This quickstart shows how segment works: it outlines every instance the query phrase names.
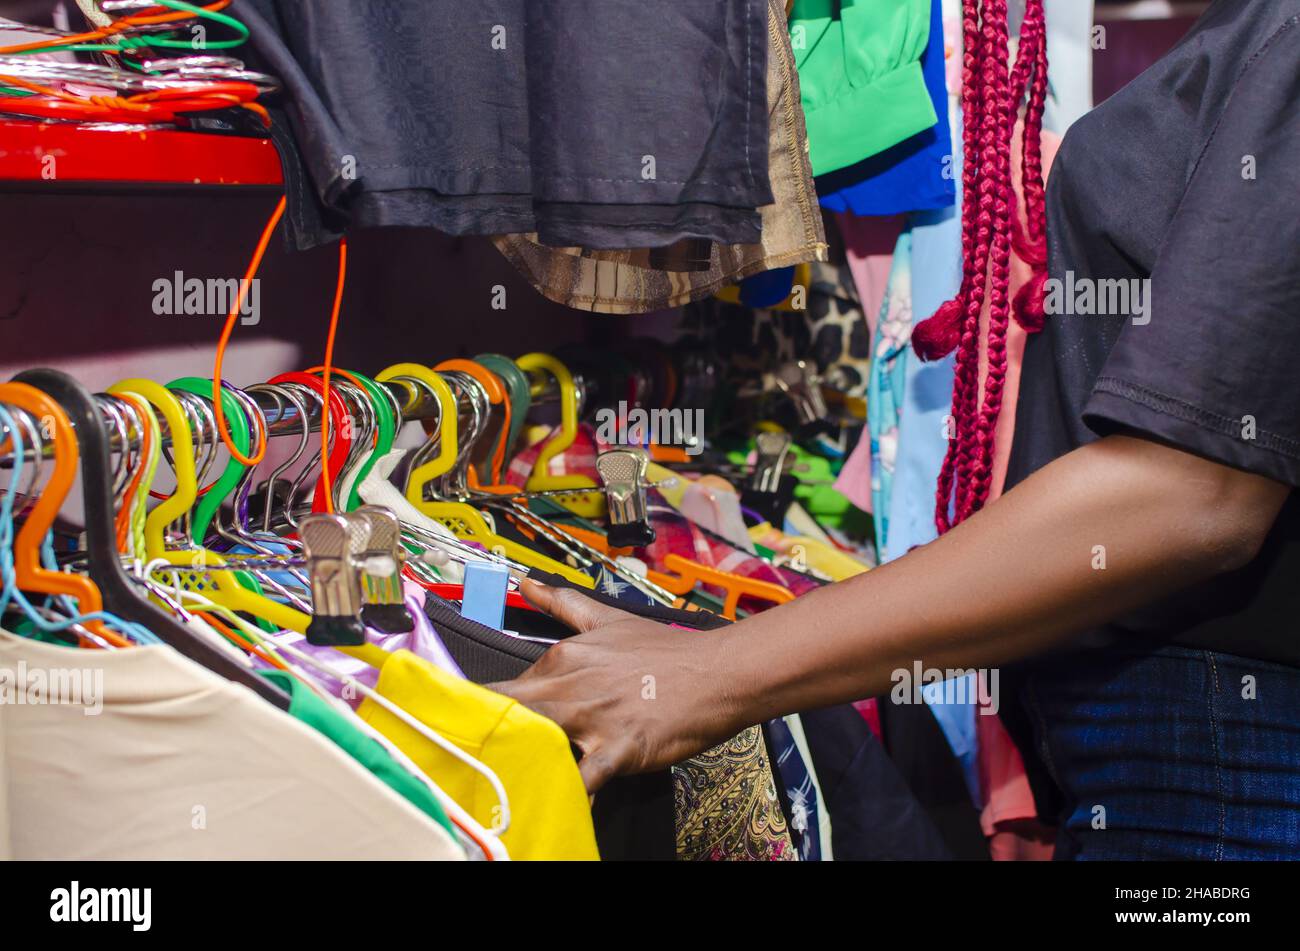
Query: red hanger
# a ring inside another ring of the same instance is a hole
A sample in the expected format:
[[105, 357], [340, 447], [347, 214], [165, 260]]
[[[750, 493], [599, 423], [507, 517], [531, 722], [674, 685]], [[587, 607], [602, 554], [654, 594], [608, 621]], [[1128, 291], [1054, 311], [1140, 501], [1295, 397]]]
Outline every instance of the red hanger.
[[[464, 596], [464, 588], [462, 584], [442, 582], [430, 582], [419, 577], [408, 568], [403, 567], [403, 576], [425, 590], [451, 601], [462, 601]], [[539, 613], [536, 608], [529, 604], [517, 590], [507, 591], [505, 606], [523, 609]]]
[[[331, 387], [329, 405], [331, 431], [334, 437], [334, 443], [327, 462], [332, 483], [336, 480], [349, 454], [352, 439], [351, 428], [345, 424], [348, 413], [346, 403], [336, 388]], [[317, 377], [304, 372], [287, 372], [279, 375], [267, 382], [272, 384], [297, 383], [307, 387], [323, 398], [325, 393], [323, 381]], [[323, 475], [318, 478], [313, 499], [312, 512], [326, 512], [324, 480]]]

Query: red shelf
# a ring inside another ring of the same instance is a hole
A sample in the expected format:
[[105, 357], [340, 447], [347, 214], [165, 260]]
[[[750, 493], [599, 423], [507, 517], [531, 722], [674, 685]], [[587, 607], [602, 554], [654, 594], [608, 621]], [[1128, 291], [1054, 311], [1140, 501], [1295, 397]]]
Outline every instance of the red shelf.
[[[65, 183], [140, 184], [214, 186], [277, 186], [282, 184], [281, 164], [272, 140], [170, 130], [148, 131], [113, 131], [68, 123], [49, 123], [0, 120], [0, 181], [54, 184]], [[45, 157], [54, 156], [53, 166]]]

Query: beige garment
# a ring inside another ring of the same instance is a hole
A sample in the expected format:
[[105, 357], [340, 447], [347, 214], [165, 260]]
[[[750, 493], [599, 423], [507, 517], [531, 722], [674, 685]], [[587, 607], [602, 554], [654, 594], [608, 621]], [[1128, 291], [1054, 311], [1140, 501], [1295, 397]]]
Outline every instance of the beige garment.
[[[135, 647], [118, 651], [82, 650], [32, 641], [0, 632], [0, 763], [0, 833], [0, 856], [16, 859], [340, 859], [465, 859], [464, 852], [451, 836], [324, 736], [241, 687], [223, 679], [164, 646]], [[83, 686], [78, 703], [18, 703], [14, 686], [32, 683], [53, 670]]]
[[[577, 309], [613, 314], [643, 313], [674, 307], [710, 296], [723, 287], [760, 272], [827, 258], [827, 247], [808, 156], [808, 141], [785, 11], [780, 0], [769, 0], [769, 47], [767, 80], [769, 111], [769, 176], [775, 203], [761, 208], [762, 242], [750, 245], [720, 245], [707, 242], [683, 242], [679, 244], [711, 248], [707, 265], [682, 263], [669, 268], [649, 266], [655, 252], [646, 249], [606, 250], [549, 247], [538, 242], [536, 234], [501, 235], [492, 239], [499, 250], [539, 292], [549, 299]], [[680, 249], [684, 253], [666, 255], [684, 261], [694, 256]]]

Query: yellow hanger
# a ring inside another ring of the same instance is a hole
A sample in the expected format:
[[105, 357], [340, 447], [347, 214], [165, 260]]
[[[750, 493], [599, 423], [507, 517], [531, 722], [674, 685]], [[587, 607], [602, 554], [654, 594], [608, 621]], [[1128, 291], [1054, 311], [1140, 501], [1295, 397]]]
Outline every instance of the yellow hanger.
[[457, 460], [458, 440], [458, 415], [455, 397], [446, 381], [437, 373], [425, 366], [413, 363], [398, 363], [385, 369], [375, 377], [377, 382], [387, 382], [400, 377], [408, 377], [424, 383], [432, 390], [442, 409], [439, 432], [439, 452], [435, 458], [412, 470], [409, 475], [405, 494], [408, 500], [418, 506], [422, 500], [424, 487], [437, 478], [451, 470]]
[[[179, 550], [166, 548], [164, 533], [166, 526], [190, 509], [198, 495], [193, 437], [186, 414], [173, 392], [150, 380], [135, 378], [121, 381], [108, 389], [109, 394], [131, 393], [149, 402], [166, 421], [170, 432], [177, 489], [145, 518], [146, 551], [150, 559], [161, 559], [181, 567], [219, 566], [228, 563], [221, 556], [202, 548]], [[236, 611], [242, 611], [264, 619], [278, 627], [305, 633], [310, 616], [243, 587], [231, 571], [207, 571], [179, 572], [181, 585], [187, 589], [199, 591], [215, 603]], [[149, 486], [142, 486], [138, 491], [147, 492]]]
[[458, 537], [477, 542], [489, 550], [500, 554], [519, 564], [558, 574], [575, 583], [594, 588], [594, 580], [586, 574], [510, 539], [497, 535], [480, 512], [466, 503], [450, 501], [428, 501], [423, 498], [424, 487], [431, 481], [449, 471], [456, 461], [458, 450], [458, 408], [455, 396], [442, 376], [427, 367], [412, 363], [402, 363], [386, 368], [374, 379], [384, 382], [400, 377], [408, 377], [428, 384], [441, 405], [438, 457], [412, 470], [404, 493], [406, 498], [418, 511], [443, 524]]
[[[526, 372], [541, 371], [551, 374], [556, 380], [560, 394], [561, 421], [560, 430], [542, 449], [526, 484], [528, 491], [575, 490], [599, 490], [598, 484], [585, 475], [551, 475], [548, 470], [550, 461], [573, 445], [578, 431], [578, 393], [570, 371], [563, 363], [551, 355], [542, 353], [529, 353], [517, 359], [516, 364]], [[604, 496], [601, 491], [575, 491], [573, 496], [558, 496], [553, 499], [581, 517], [602, 518], [607, 512]]]

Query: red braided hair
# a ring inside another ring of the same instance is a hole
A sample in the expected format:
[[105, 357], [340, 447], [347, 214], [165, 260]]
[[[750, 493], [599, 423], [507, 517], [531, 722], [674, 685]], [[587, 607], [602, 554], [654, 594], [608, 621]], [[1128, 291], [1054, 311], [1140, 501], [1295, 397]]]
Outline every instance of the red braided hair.
[[[913, 330], [913, 347], [922, 359], [939, 359], [956, 349], [951, 433], [936, 492], [936, 524], [941, 534], [982, 507], [990, 492], [994, 443], [1007, 371], [1006, 339], [1012, 313], [1030, 333], [1042, 328], [1042, 289], [1046, 273], [1046, 238], [1040, 132], [1047, 87], [1046, 33], [1043, 0], [1027, 0], [1015, 67], [1009, 64], [1007, 0], [963, 0], [963, 280], [958, 294]], [[1019, 107], [1027, 92], [1021, 163], [1027, 226], [1019, 221], [1011, 172], [1013, 134]], [[1010, 296], [1012, 249], [1034, 268], [1034, 278], [1010, 301]], [[979, 374], [981, 344], [988, 359], [982, 394]], [[981, 335], [980, 319], [986, 298], [990, 307], [987, 331]]]

